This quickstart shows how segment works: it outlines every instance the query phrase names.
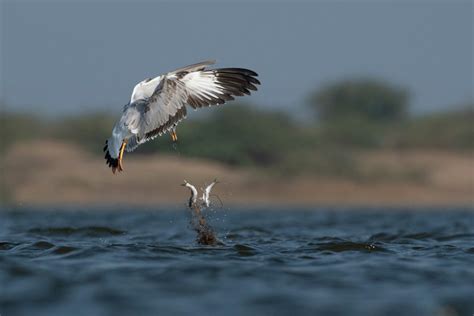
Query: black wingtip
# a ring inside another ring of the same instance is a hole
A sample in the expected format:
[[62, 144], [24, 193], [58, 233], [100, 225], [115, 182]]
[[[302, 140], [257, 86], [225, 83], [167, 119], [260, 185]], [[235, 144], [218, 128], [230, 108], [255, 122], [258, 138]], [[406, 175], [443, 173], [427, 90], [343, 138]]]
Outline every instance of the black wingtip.
[[106, 163], [111, 169], [112, 167], [112, 170], [115, 174], [115, 170], [118, 168], [119, 164], [119, 160], [117, 158], [113, 158], [110, 154], [109, 150], [108, 149], [108, 142], [107, 139], [104, 148], [105, 155], [104, 157], [106, 161]]
[[217, 69], [222, 72], [235, 73], [239, 73], [247, 76], [258, 77], [258, 74], [254, 71], [249, 69], [243, 68], [219, 68], [221, 69]]

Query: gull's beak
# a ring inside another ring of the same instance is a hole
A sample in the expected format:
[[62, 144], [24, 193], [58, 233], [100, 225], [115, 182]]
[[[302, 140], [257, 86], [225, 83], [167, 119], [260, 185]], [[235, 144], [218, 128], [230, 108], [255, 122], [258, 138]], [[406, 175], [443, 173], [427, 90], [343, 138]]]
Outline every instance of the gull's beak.
[[[123, 163], [122, 163], [124, 151], [127, 143], [127, 140], [123, 140], [120, 150], [118, 160], [118, 166], [117, 168], [119, 172], [123, 171]], [[115, 173], [115, 170], [112, 171]]]

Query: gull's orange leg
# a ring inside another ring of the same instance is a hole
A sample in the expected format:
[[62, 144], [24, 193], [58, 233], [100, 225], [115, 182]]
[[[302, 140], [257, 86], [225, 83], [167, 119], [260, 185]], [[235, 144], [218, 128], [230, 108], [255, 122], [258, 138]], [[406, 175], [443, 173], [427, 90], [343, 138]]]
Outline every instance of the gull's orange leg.
[[175, 130], [171, 131], [171, 137], [173, 142], [177, 142], [178, 138], [177, 139], [177, 134]]

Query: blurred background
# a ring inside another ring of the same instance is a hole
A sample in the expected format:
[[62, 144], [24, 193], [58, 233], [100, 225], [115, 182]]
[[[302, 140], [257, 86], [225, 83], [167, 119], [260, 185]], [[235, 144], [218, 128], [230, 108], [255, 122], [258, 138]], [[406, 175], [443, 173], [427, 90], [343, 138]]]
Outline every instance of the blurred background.
[[[176, 1], [170, 2], [4, 1], [0, 2], [1, 18], [0, 148], [0, 203], [9, 205], [130, 204], [182, 203], [188, 195], [179, 185], [184, 179], [199, 185], [217, 178], [222, 182], [217, 193], [225, 203], [254, 204], [472, 205], [474, 201], [473, 128], [473, 1], [368, 1], [258, 2], [236, 1], [194, 2]], [[134, 85], [143, 79], [206, 59], [218, 59], [217, 67], [244, 67], [257, 71], [262, 85], [257, 93], [225, 105], [188, 113], [188, 119], [178, 127], [179, 144], [175, 149], [168, 134], [144, 145], [134, 153], [125, 155], [124, 172], [114, 176], [103, 160], [102, 148], [130, 95]]]

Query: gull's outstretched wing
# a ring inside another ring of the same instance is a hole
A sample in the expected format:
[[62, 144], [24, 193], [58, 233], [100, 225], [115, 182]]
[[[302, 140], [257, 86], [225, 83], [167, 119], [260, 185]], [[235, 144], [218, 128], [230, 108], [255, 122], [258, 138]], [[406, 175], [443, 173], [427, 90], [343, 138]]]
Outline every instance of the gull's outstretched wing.
[[191, 195], [188, 202], [188, 206], [191, 208], [195, 206], [196, 204], [198, 192], [195, 186], [189, 183], [185, 180], [184, 179], [184, 183], [181, 185], [187, 187], [190, 189]]
[[238, 68], [226, 68], [206, 70], [206, 66], [213, 64], [213, 61], [207, 61], [179, 69], [162, 76], [146, 80], [135, 87], [131, 102], [135, 103], [137, 108], [141, 115], [138, 132], [127, 144], [127, 151], [131, 151], [141, 144], [176, 127], [180, 121], [186, 117], [186, 104], [196, 109], [205, 106], [221, 104], [233, 99], [237, 96], [250, 95], [250, 89], [255, 91], [260, 83], [256, 78], [258, 74], [248, 69]]
[[256, 91], [257, 87], [260, 83], [256, 78], [258, 74], [250, 70], [242, 68], [223, 68], [219, 69], [215, 69], [190, 72], [177, 72], [176, 75], [180, 81], [184, 83], [188, 97], [186, 102], [195, 109], [201, 107], [222, 104], [229, 100], [233, 100], [235, 96], [250, 95], [250, 90]]
[[187, 72], [190, 72], [199, 71], [203, 70], [208, 66], [215, 64], [215, 60], [208, 60], [206, 61], [205, 61], [190, 65], [177, 69], [169, 73]]
[[209, 196], [212, 189], [215, 184], [218, 183], [217, 179], [214, 179], [214, 181], [206, 187], [203, 193], [202, 199], [205, 206], [208, 207], [210, 206], [210, 203]]

